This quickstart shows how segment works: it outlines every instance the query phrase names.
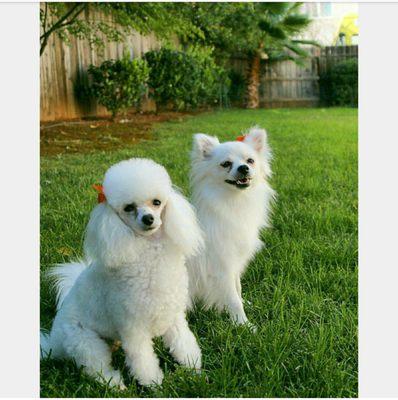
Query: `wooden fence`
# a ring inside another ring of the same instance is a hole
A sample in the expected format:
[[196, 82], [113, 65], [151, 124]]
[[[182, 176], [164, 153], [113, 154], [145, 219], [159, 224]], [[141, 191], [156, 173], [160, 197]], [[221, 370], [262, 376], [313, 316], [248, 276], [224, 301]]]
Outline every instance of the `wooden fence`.
[[[120, 58], [126, 50], [133, 57], [139, 57], [149, 50], [159, 48], [160, 44], [153, 35], [144, 36], [137, 33], [130, 35], [124, 43], [107, 43], [102, 51], [90, 47], [88, 41], [76, 39], [72, 37], [69, 46], [54, 34], [50, 39], [46, 49], [41, 57], [40, 74], [40, 117], [42, 122], [47, 121], [109, 115], [105, 108], [97, 105], [91, 99], [84, 95], [84, 88], [87, 83], [87, 70], [90, 64], [98, 65], [105, 59]], [[319, 104], [319, 75], [332, 65], [348, 58], [358, 57], [358, 46], [334, 46], [313, 50], [312, 56], [300, 66], [291, 61], [283, 61], [272, 63], [265, 61], [261, 62], [260, 97], [260, 106], [264, 108], [306, 106], [315, 106]], [[247, 63], [245, 59], [232, 59], [231, 65], [235, 72], [243, 77], [246, 73]], [[233, 105], [242, 105], [244, 93], [241, 89], [239, 95], [234, 98]], [[105, 15], [91, 14], [87, 11], [83, 18], [110, 18]], [[144, 101], [143, 110], [153, 107], [149, 101]]]
[[[321, 49], [313, 49], [311, 57], [306, 60], [303, 65], [299, 65], [292, 61], [281, 61], [270, 63], [264, 59], [261, 63], [260, 91], [260, 107], [268, 108], [287, 107], [296, 107], [315, 106], [319, 104], [320, 100], [320, 90], [319, 85], [320, 75], [328, 70], [332, 65], [350, 58], [358, 58], [358, 46], [329, 46]], [[247, 68], [247, 60], [235, 58], [232, 62], [232, 67], [239, 75], [244, 76]], [[242, 90], [235, 100], [235, 105], [242, 105], [244, 101]]]
[[344, 61], [348, 59], [354, 58], [358, 59], [358, 45], [353, 45], [351, 46], [327, 46], [321, 49], [321, 53], [319, 57], [319, 74], [325, 73], [334, 65], [340, 62]]
[[[153, 35], [143, 36], [137, 33], [129, 36], [124, 43], [106, 42], [103, 50], [90, 47], [88, 40], [80, 40], [72, 37], [69, 45], [64, 42], [56, 35], [52, 35], [40, 60], [40, 121], [47, 121], [78, 118], [90, 116], [100, 116], [109, 115], [105, 108], [97, 105], [85, 95], [82, 89], [87, 81], [87, 70], [90, 64], [98, 65], [104, 60], [121, 58], [125, 50], [133, 57], [139, 57], [149, 50], [159, 48], [159, 43]], [[109, 16], [96, 12], [86, 12], [83, 18], [89, 19], [95, 18], [109, 21]], [[142, 106], [148, 106], [149, 102]]]

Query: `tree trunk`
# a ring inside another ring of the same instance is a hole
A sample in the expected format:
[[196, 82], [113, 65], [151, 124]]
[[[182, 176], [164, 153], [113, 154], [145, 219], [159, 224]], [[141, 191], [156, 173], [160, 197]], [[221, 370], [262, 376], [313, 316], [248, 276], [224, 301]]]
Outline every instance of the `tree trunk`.
[[259, 107], [259, 92], [260, 70], [260, 56], [257, 52], [256, 54], [251, 56], [248, 61], [247, 81], [246, 100], [246, 108], [254, 109]]

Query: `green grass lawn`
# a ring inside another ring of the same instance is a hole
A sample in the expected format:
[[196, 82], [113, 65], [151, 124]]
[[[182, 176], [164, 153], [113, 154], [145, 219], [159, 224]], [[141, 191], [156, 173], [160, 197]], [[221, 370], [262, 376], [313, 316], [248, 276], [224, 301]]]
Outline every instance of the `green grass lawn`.
[[[176, 184], [188, 194], [189, 155], [193, 133], [202, 132], [216, 135], [222, 140], [232, 140], [243, 130], [256, 123], [267, 129], [274, 155], [272, 184], [278, 194], [272, 219], [273, 227], [261, 235], [267, 246], [251, 263], [243, 279], [243, 297], [251, 302], [245, 306], [249, 319], [259, 327], [255, 335], [244, 327], [234, 327], [226, 315], [198, 310], [188, 316], [191, 328], [197, 336], [203, 353], [203, 374], [195, 375], [175, 364], [159, 340], [155, 342], [165, 376], [163, 386], [153, 389], [144, 389], [127, 377], [122, 350], [115, 352], [115, 365], [124, 370], [129, 390], [122, 392], [102, 386], [86, 376], [69, 360], [44, 360], [41, 364], [41, 397], [337, 397], [357, 397], [357, 109], [332, 108], [328, 109], [258, 110], [230, 110], [192, 116], [177, 122], [164, 122], [153, 127], [153, 139], [117, 151], [41, 157], [41, 268], [43, 272], [54, 263], [67, 261], [81, 256], [84, 230], [90, 211], [96, 205], [96, 194], [90, 185], [102, 181], [103, 174], [111, 164], [130, 157], [149, 157], [165, 166]], [[55, 312], [54, 293], [43, 276], [41, 282], [41, 327], [50, 328]]]

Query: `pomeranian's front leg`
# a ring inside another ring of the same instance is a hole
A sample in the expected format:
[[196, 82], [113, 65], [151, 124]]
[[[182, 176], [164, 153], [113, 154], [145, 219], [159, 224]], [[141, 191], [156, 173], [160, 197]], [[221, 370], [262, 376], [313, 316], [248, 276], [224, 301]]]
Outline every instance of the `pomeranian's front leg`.
[[229, 275], [222, 284], [222, 289], [224, 293], [224, 301], [225, 307], [233, 321], [240, 325], [244, 324], [248, 322], [245, 311], [243, 307], [242, 299], [238, 291], [235, 277]]
[[185, 366], [191, 367], [199, 371], [201, 367], [201, 352], [196, 339], [189, 327], [184, 314], [182, 312], [176, 319], [175, 323], [169, 328], [163, 336], [164, 342], [177, 362]]
[[[244, 310], [241, 294], [240, 277], [231, 277], [230, 279], [226, 279], [223, 283], [224, 303], [224, 307], [227, 311], [233, 321], [239, 325], [247, 325], [254, 334], [257, 330], [257, 328], [253, 323], [249, 322]], [[239, 281], [239, 286], [238, 283], [237, 278]]]
[[159, 366], [159, 361], [153, 349], [152, 338], [148, 332], [136, 329], [126, 335], [122, 335], [122, 346], [126, 354], [126, 362], [132, 374], [138, 381], [141, 385], [146, 386], [156, 384], [160, 385], [163, 380], [163, 373]]

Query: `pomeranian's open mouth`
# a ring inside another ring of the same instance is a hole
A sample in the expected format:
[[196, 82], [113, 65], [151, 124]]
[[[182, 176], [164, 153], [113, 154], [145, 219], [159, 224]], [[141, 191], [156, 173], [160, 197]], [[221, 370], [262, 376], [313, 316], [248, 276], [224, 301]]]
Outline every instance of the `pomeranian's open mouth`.
[[242, 189], [246, 188], [250, 186], [251, 178], [239, 178], [241, 179], [233, 180], [225, 180], [226, 183], [230, 184]]

